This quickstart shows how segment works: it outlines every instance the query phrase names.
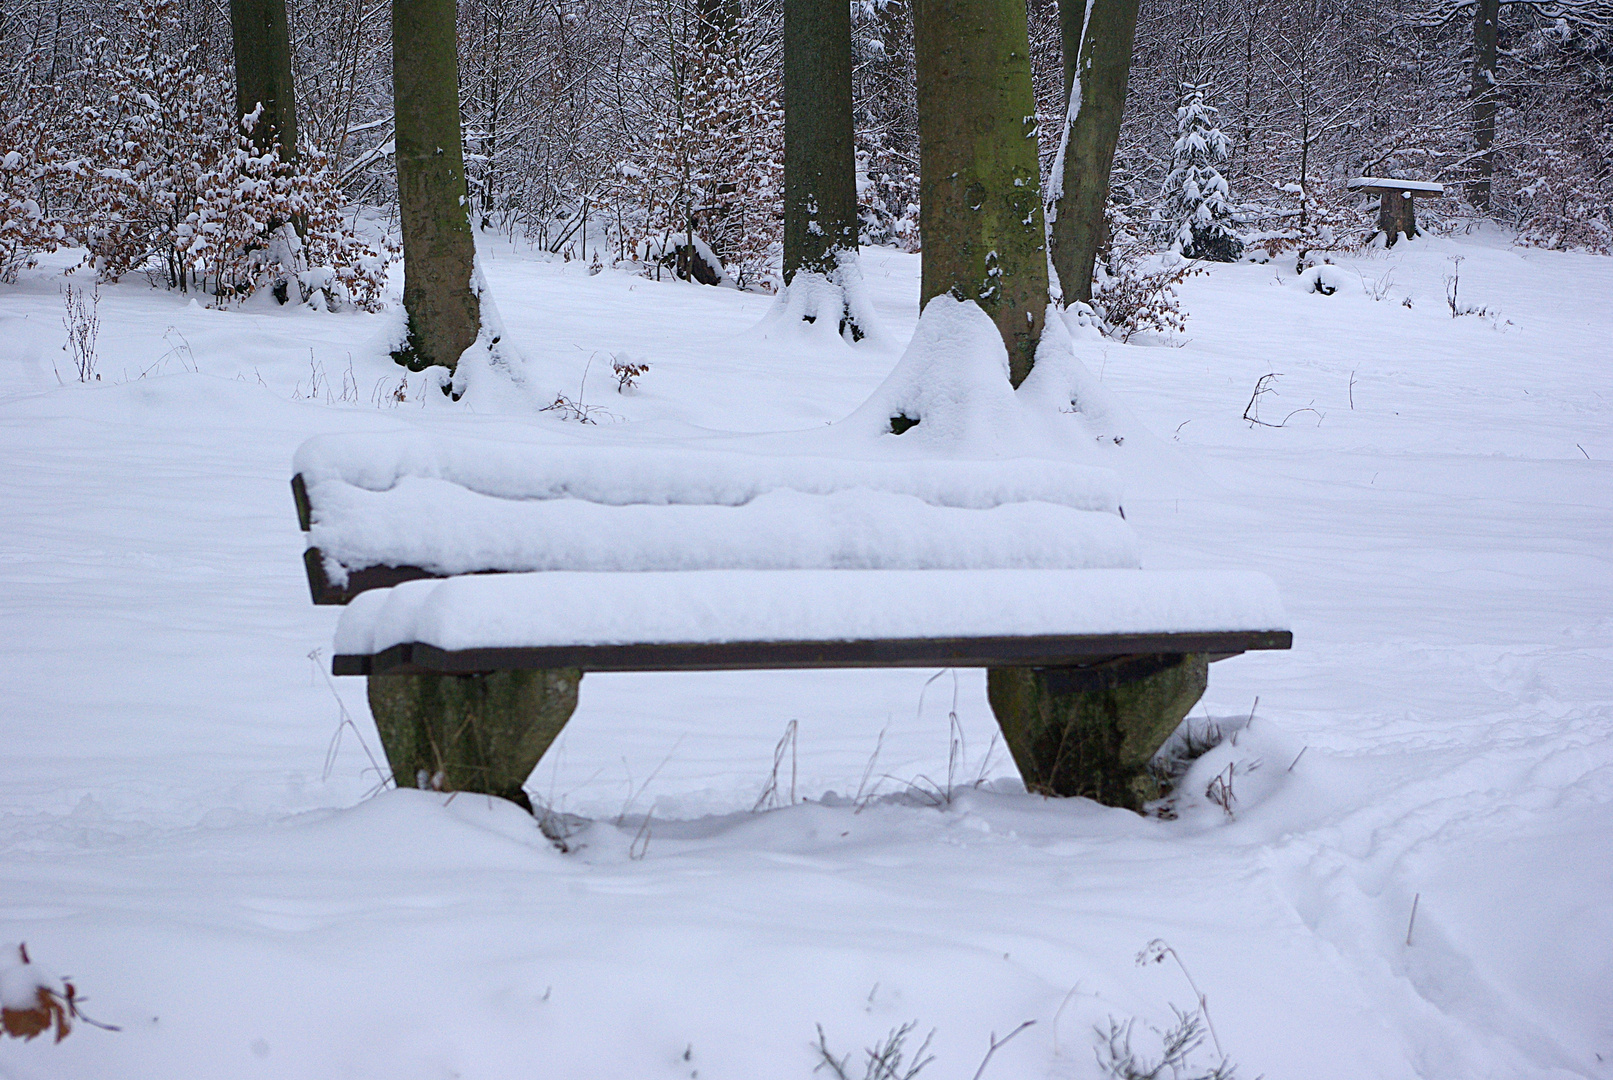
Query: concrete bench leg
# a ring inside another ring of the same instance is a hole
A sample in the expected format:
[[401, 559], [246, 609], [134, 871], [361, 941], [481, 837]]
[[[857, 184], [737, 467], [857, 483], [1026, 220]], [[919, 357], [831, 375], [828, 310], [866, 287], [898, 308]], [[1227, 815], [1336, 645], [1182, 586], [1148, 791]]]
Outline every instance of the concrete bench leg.
[[1208, 656], [1201, 654], [1125, 657], [1076, 668], [993, 668], [988, 671], [988, 699], [1028, 791], [1049, 795], [1088, 797], [1105, 804], [1137, 810], [1161, 793], [1147, 770], [1148, 762], [1200, 698], [1207, 684]]
[[483, 793], [505, 797], [531, 812], [532, 808], [522, 786], [575, 710], [582, 673], [576, 669], [502, 671], [472, 675], [403, 674], [369, 675], [367, 698], [397, 786]]

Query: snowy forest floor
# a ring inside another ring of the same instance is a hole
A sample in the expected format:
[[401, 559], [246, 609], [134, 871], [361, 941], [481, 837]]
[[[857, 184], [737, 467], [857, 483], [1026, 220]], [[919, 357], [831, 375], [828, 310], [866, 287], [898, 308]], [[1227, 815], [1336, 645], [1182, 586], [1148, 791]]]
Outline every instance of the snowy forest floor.
[[[1483, 233], [1339, 259], [1344, 287], [1328, 297], [1299, 288], [1291, 259], [1214, 268], [1183, 287], [1189, 330], [1175, 345], [1090, 343], [1086, 360], [1169, 448], [1171, 471], [1125, 479], [1145, 567], [1251, 567], [1276, 578], [1293, 619], [1295, 649], [1217, 663], [1195, 721], [1235, 733], [1192, 767], [1173, 820], [1026, 795], [993, 737], [982, 672], [881, 671], [587, 676], [579, 710], [529, 788], [578, 822], [574, 854], [559, 854], [516, 807], [480, 797], [377, 790], [376, 741], [360, 681], [325, 677], [336, 610], [309, 604], [288, 480], [294, 447], [318, 432], [562, 423], [555, 413], [487, 414], [404, 395], [383, 347], [390, 317], [275, 308], [266, 296], [222, 313], [132, 279], [100, 291], [97, 383], [78, 384], [64, 341], [61, 257], [0, 292], [0, 906], [0, 942], [26, 940], [37, 963], [75, 978], [91, 1016], [122, 1029], [0, 1045], [5, 1080], [520, 1077], [805, 1080], [822, 1061], [816, 1030], [859, 1078], [864, 1050], [912, 1020], [909, 1054], [933, 1028], [924, 1080], [974, 1077], [992, 1037], [1037, 1022], [991, 1057], [985, 1078], [1098, 1078], [1110, 1056], [1093, 1028], [1132, 1022], [1132, 1050], [1157, 1057], [1159, 1035], [1197, 996], [1176, 963], [1138, 965], [1150, 941], [1168, 943], [1204, 995], [1219, 1045], [1244, 1078], [1613, 1077], [1613, 259], [1521, 249]], [[761, 336], [769, 298], [551, 262], [485, 237], [482, 260], [509, 331], [543, 387], [601, 408], [601, 440], [814, 427], [847, 415], [889, 372], [917, 317], [918, 257], [871, 249], [863, 263], [887, 341], [850, 349], [833, 338]], [[613, 352], [650, 365], [636, 391], [618, 395], [608, 372]], [[792, 720], [775, 810], [754, 810]], [[1230, 767], [1235, 799], [1230, 817], [1203, 794]], [[1453, 318], [1443, 280], [1460, 267], [1460, 304], [1488, 310]], [[1259, 378], [1276, 388], [1257, 402], [1262, 427], [1241, 419]], [[1202, 1072], [1220, 1059], [1209, 1040], [1190, 1055]], [[950, 755], [952, 709], [964, 744]]]

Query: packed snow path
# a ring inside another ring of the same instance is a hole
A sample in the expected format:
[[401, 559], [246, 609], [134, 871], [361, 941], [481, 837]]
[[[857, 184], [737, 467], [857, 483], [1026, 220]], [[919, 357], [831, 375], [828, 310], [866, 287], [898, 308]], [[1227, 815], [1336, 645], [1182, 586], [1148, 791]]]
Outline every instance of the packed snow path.
[[[1291, 265], [1218, 267], [1183, 290], [1192, 318], [1183, 348], [1083, 342], [1084, 362], [1142, 421], [1114, 454], [1146, 568], [1247, 567], [1275, 576], [1296, 630], [1293, 653], [1248, 655], [1216, 666], [1202, 714], [1237, 735], [1198, 760], [1173, 821], [1016, 794], [976, 676], [901, 671], [594, 676], [565, 737], [532, 779], [534, 793], [583, 820], [561, 856], [513, 806], [413, 792], [381, 793], [360, 739], [378, 752], [357, 684], [331, 687], [321, 673], [337, 611], [308, 606], [284, 478], [295, 446], [313, 434], [426, 427], [490, 439], [556, 418], [421, 404], [381, 353], [386, 319], [271, 308], [213, 313], [135, 281], [101, 291], [100, 383], [71, 384], [56, 263], [0, 289], [0, 606], [0, 941], [26, 940], [37, 962], [75, 977], [90, 1015], [123, 1031], [78, 1030], [61, 1044], [0, 1042], [0, 1078], [421, 1077], [811, 1077], [817, 1033], [852, 1058], [906, 1021], [936, 1032], [926, 1077], [972, 1077], [991, 1034], [1038, 1022], [993, 1057], [986, 1077], [1099, 1077], [1092, 1025], [1137, 1018], [1136, 1049], [1195, 999], [1175, 964], [1135, 964], [1150, 940], [1167, 941], [1205, 994], [1222, 1047], [1246, 1077], [1613, 1077], [1613, 414], [1608, 362], [1613, 260], [1516, 249], [1486, 237], [1427, 239], [1340, 264], [1346, 287], [1327, 297], [1297, 288]], [[539, 261], [489, 243], [487, 272], [536, 386], [622, 418], [611, 438], [680, 444], [711, 431], [777, 431], [838, 421], [869, 395], [897, 355], [813, 337], [759, 339], [768, 299]], [[917, 258], [876, 250], [864, 264], [887, 334], [900, 344], [916, 316]], [[636, 393], [618, 395], [606, 376], [612, 352], [651, 363]], [[1462, 298], [1491, 312], [1452, 318], [1443, 297], [1458, 254]], [[1265, 374], [1278, 394], [1259, 401], [1262, 428], [1239, 419]], [[1231, 767], [1233, 817], [1203, 795]], [[770, 807], [753, 814], [792, 720]]]

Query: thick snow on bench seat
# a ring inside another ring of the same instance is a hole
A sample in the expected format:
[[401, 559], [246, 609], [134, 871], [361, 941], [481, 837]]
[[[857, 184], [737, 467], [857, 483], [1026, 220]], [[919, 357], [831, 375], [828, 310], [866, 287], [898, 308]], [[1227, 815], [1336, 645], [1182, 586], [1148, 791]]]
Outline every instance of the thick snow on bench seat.
[[391, 491], [376, 492], [337, 481], [323, 483], [309, 542], [323, 553], [329, 579], [343, 585], [349, 569], [381, 565], [418, 567], [441, 576], [479, 571], [858, 568], [862, 569], [1071, 568], [1127, 568], [1139, 564], [1132, 532], [1118, 515], [1043, 503], [1016, 503], [978, 511], [931, 505], [914, 496], [850, 489], [825, 496], [775, 489], [740, 505], [605, 505], [574, 498], [515, 500], [481, 495], [445, 481], [410, 477], [399, 480]]
[[510, 444], [484, 440], [402, 432], [389, 434], [331, 435], [308, 439], [295, 454], [294, 471], [302, 475], [317, 515], [326, 503], [326, 482], [339, 481], [372, 491], [387, 491], [409, 477], [442, 480], [481, 494], [508, 499], [554, 499], [568, 497], [603, 504], [686, 504], [741, 505], [778, 488], [821, 495], [856, 487], [914, 497], [934, 506], [981, 508], [1031, 501], [1061, 504], [1075, 509], [1116, 512], [1121, 484], [1112, 469], [1064, 460], [978, 457], [905, 457], [894, 440], [876, 445], [886, 452], [872, 458], [832, 457], [795, 453], [758, 453], [755, 446], [733, 451], [645, 445], [580, 444], [560, 441]]
[[552, 572], [423, 580], [362, 594], [344, 609], [336, 634], [335, 653], [367, 656], [404, 642], [428, 644], [444, 650], [616, 644], [886, 640], [898, 639], [1285, 630], [1289, 626], [1274, 584], [1263, 574], [1242, 571], [998, 570], [726, 570], [631, 573]]

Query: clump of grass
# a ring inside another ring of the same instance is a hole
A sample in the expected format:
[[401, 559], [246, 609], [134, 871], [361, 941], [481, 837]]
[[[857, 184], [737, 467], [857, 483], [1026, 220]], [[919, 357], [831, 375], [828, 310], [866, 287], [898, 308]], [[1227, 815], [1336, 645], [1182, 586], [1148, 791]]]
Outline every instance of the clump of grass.
[[[912, 1021], [891, 1030], [883, 1041], [865, 1049], [864, 1073], [861, 1080], [912, 1080], [935, 1058], [928, 1050], [935, 1033], [933, 1028], [915, 1052], [909, 1055], [906, 1049], [907, 1040], [917, 1026], [917, 1021]], [[849, 1053], [838, 1059], [828, 1047], [825, 1034], [821, 1024], [817, 1026], [818, 1040], [815, 1049], [820, 1059], [813, 1072], [827, 1068], [834, 1080], [854, 1080], [850, 1068], [851, 1057]], [[1015, 1037], [1035, 1024], [1035, 1020], [1027, 1020], [1000, 1039], [992, 1031], [988, 1047], [972, 1080], [981, 1080], [995, 1052]], [[1229, 1076], [1211, 1080], [1231, 1080]]]
[[[907, 1054], [906, 1041], [917, 1026], [917, 1021], [911, 1021], [892, 1029], [882, 1041], [865, 1049], [866, 1060], [861, 1080], [913, 1080], [935, 1057], [927, 1052], [935, 1032], [931, 1031], [912, 1055]], [[827, 1069], [834, 1080], [853, 1080], [853, 1074], [850, 1070], [851, 1053], [837, 1058], [829, 1048], [822, 1025], [817, 1024], [818, 1043], [815, 1049], [820, 1059], [813, 1072]]]
[[1163, 1030], [1149, 1028], [1160, 1040], [1158, 1058], [1147, 1056], [1133, 1045], [1137, 1022], [1134, 1018], [1123, 1023], [1110, 1016], [1107, 1029], [1095, 1028], [1099, 1041], [1094, 1054], [1103, 1076], [1118, 1080], [1235, 1080], [1236, 1066], [1224, 1057], [1212, 1067], [1204, 1068], [1191, 1059], [1204, 1041], [1205, 1033], [1199, 1014], [1182, 1010], [1171, 1005], [1177, 1021]]

